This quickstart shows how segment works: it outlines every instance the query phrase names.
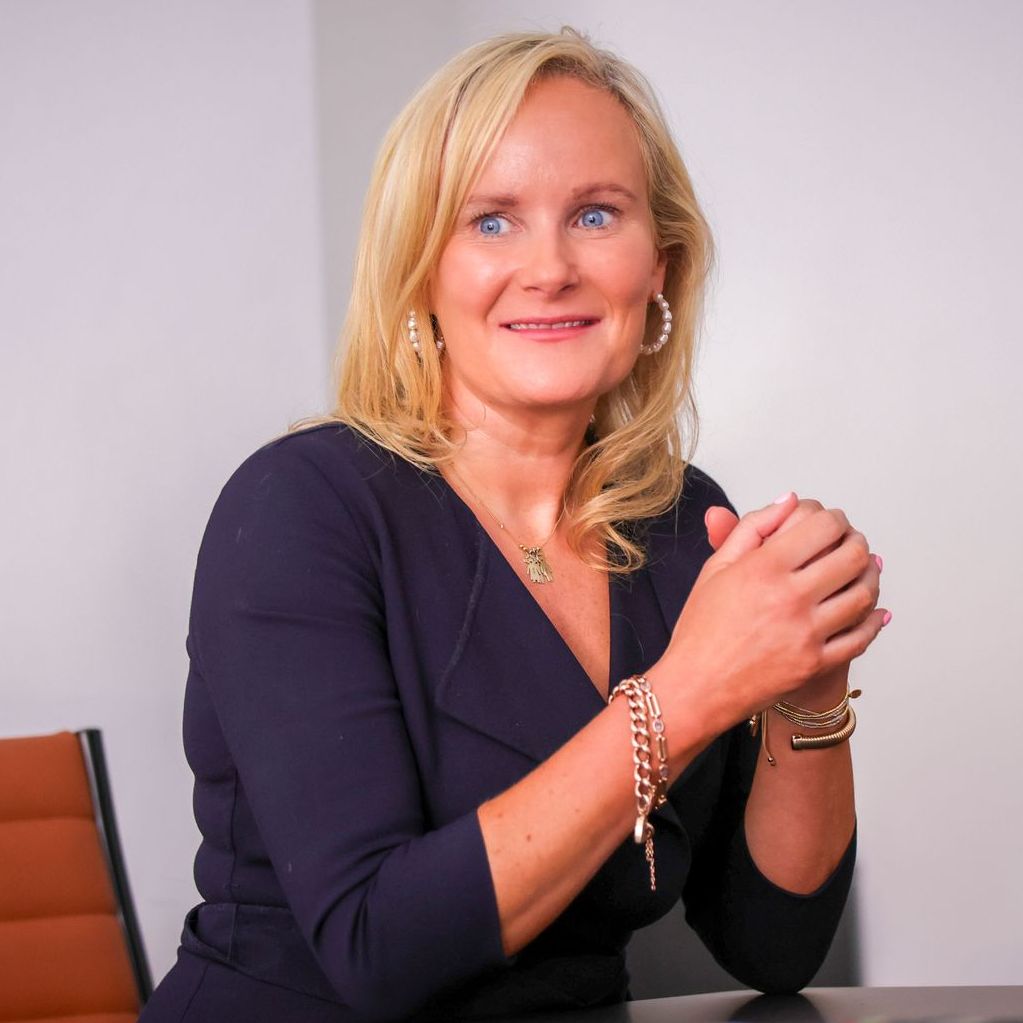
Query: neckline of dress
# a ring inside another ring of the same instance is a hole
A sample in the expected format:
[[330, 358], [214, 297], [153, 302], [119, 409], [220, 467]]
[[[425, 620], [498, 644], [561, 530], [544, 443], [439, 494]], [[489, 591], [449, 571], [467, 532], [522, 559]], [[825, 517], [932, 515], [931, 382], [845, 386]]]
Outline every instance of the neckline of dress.
[[[496, 559], [500, 570], [506, 572], [517, 585], [517, 592], [526, 599], [548, 631], [570, 657], [586, 687], [601, 706], [606, 705], [606, 701], [579, 659], [575, 651], [566, 640], [479, 518], [446, 477], [439, 470], [433, 474], [456, 502], [456, 511], [466, 517], [482, 540], [484, 555], [491, 560]], [[615, 626], [618, 587], [614, 585], [613, 573], [607, 572], [608, 598], [608, 687], [612, 688], [616, 659]]]

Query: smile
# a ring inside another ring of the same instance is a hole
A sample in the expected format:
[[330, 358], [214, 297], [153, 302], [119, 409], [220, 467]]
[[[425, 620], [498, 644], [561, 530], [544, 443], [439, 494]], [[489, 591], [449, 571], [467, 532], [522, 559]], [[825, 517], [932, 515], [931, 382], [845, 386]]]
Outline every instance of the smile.
[[588, 326], [595, 322], [593, 319], [576, 319], [551, 322], [513, 322], [505, 325], [508, 329], [515, 330], [554, 330]]

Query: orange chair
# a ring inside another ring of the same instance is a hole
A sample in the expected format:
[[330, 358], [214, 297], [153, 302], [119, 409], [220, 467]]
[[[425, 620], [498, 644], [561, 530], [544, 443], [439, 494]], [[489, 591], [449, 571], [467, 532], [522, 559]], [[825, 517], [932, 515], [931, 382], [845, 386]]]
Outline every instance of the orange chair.
[[40, 1023], [133, 1023], [153, 988], [120, 852], [99, 730], [0, 740], [0, 1020]]

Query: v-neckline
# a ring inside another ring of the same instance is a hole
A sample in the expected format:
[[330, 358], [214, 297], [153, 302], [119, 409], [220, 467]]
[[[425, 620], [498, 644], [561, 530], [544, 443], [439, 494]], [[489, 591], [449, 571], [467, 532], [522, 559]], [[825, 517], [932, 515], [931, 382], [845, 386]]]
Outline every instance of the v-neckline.
[[[482, 539], [487, 558], [491, 560], [496, 559], [501, 571], [505, 571], [517, 585], [517, 591], [535, 611], [545, 628], [573, 662], [581, 679], [585, 681], [586, 687], [601, 707], [605, 706], [607, 698], [603, 695], [586, 670], [575, 651], [565, 638], [486, 528], [472, 509], [442, 473], [438, 471], [434, 474], [456, 501], [459, 508]], [[608, 644], [607, 665], [608, 693], [613, 689], [617, 647], [615, 640], [616, 602], [616, 591], [620, 588], [615, 585], [613, 573], [607, 572], [608, 600]]]

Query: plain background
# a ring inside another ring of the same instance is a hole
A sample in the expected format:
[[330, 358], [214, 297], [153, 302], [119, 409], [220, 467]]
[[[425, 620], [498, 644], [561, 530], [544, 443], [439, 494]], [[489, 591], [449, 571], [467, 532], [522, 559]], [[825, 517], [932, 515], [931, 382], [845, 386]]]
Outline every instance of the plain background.
[[170, 967], [184, 912], [197, 900], [190, 869], [197, 839], [179, 734], [188, 605], [197, 544], [220, 485], [245, 456], [300, 416], [328, 406], [329, 357], [345, 305], [354, 243], [372, 157], [386, 126], [424, 77], [462, 47], [497, 31], [573, 24], [640, 66], [663, 99], [720, 250], [696, 384], [703, 425], [696, 460], [745, 512], [788, 488], [844, 509], [885, 559], [882, 599], [895, 618], [852, 676], [865, 689], [855, 741], [861, 854], [858, 875], [866, 984], [1023, 983], [1023, 824], [1019, 628], [1021, 578], [1020, 243], [1023, 232], [1021, 112], [1023, 5], [1013, 2], [656, 2], [320, 2], [0, 0], [0, 482], [0, 650], [0, 734], [17, 735], [96, 725], [104, 730], [128, 863], [155, 974]]

